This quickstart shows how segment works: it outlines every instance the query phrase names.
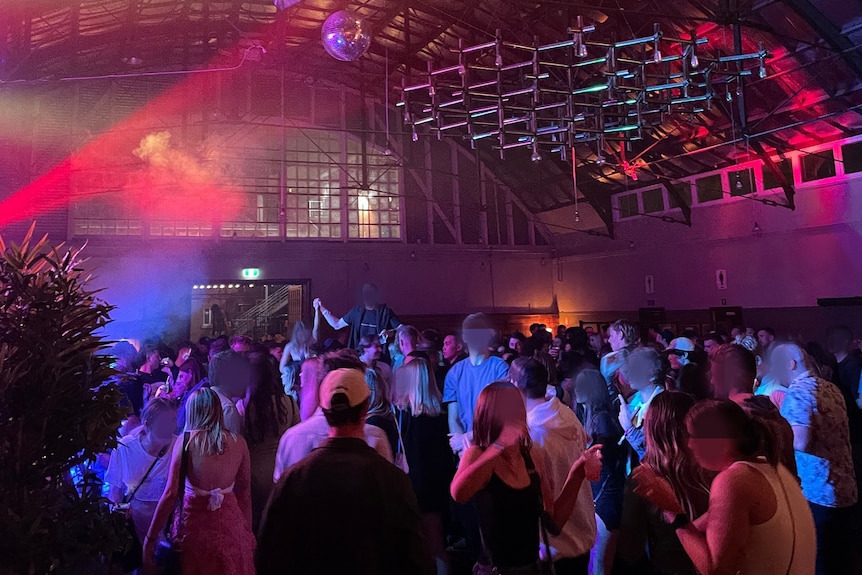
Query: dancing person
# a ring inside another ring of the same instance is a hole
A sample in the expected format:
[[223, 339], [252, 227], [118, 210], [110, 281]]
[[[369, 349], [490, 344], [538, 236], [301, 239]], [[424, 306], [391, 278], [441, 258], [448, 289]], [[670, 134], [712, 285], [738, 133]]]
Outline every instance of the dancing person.
[[406, 364], [399, 369], [398, 376], [402, 381], [405, 394], [403, 403], [396, 412], [404, 449], [409, 469], [408, 475], [412, 483], [422, 517], [421, 528], [437, 567], [437, 575], [448, 575], [449, 563], [445, 548], [443, 519], [449, 507], [449, 486], [454, 474], [455, 467], [448, 441], [448, 418], [443, 409], [442, 398], [429, 362], [417, 359]]
[[627, 448], [620, 443], [623, 435], [611, 397], [607, 394], [607, 384], [601, 373], [595, 370], [583, 370], [575, 379], [574, 394], [577, 405], [576, 412], [589, 438], [588, 446], [602, 445], [602, 469], [600, 477], [590, 483], [595, 506], [597, 536], [591, 559], [591, 572], [595, 575], [608, 574], [612, 572], [616, 548], [616, 543], [621, 522], [627, 458]]
[[532, 445], [529, 437], [525, 404], [518, 389], [509, 382], [495, 382], [481, 390], [476, 404], [473, 443], [465, 452], [451, 485], [451, 494], [457, 503], [472, 501], [477, 509], [482, 540], [482, 554], [473, 571], [475, 575], [498, 573], [533, 573], [539, 562], [540, 536], [539, 522], [556, 535], [572, 514], [583, 481], [597, 478], [601, 471], [600, 446], [594, 446], [581, 455], [570, 469], [559, 496], [555, 498], [548, 482], [541, 448]]
[[370, 282], [362, 285], [361, 294], [362, 305], [355, 306], [344, 316], [340, 318], [334, 316], [325, 306], [319, 298], [314, 301], [315, 307], [320, 309], [322, 316], [334, 330], [340, 330], [349, 326], [347, 346], [352, 349], [356, 348], [361, 338], [366, 335], [378, 335], [387, 330], [397, 329], [401, 324], [400, 320], [388, 306], [380, 302], [380, 292], [378, 287]]
[[278, 366], [283, 388], [288, 395], [295, 395], [295, 390], [299, 384], [299, 375], [302, 362], [312, 355], [312, 346], [316, 342], [311, 332], [301, 320], [294, 324], [290, 341], [284, 346]]
[[397, 454], [399, 450], [399, 436], [393, 408], [393, 403], [390, 398], [391, 394], [387, 383], [376, 370], [370, 369], [365, 371], [365, 379], [370, 391], [369, 405], [365, 420], [367, 424], [378, 428], [386, 435], [392, 454]]
[[417, 349], [421, 339], [421, 334], [415, 327], [407, 325], [401, 325], [396, 329], [395, 338], [399, 352], [398, 356], [393, 358], [392, 367], [393, 371], [397, 370], [404, 362], [406, 358]]
[[[321, 385], [327, 374], [338, 369], [353, 369], [364, 377], [365, 367], [352, 350], [345, 349], [334, 352], [330, 352], [314, 360], [314, 369], [309, 371], [307, 381], [303, 380], [303, 399], [307, 383], [310, 392], [313, 388], [315, 410], [311, 416], [286, 431], [282, 436], [279, 443], [273, 475], [273, 481], [277, 482], [287, 469], [304, 458], [328, 439], [330, 430], [323, 410], [319, 402]], [[386, 434], [376, 426], [366, 424], [364, 428], [366, 442], [386, 460], [393, 461], [393, 454]], [[303, 372], [307, 371], [304, 363]]]
[[773, 465], [782, 464], [794, 475], [798, 474], [794, 450], [793, 432], [789, 424], [781, 415], [774, 403], [765, 396], [755, 396], [753, 391], [756, 375], [756, 356], [738, 343], [724, 344], [714, 351], [711, 363], [711, 383], [716, 399], [729, 399], [740, 405], [761, 429], [760, 437], [762, 442], [757, 454], [763, 456]]
[[249, 376], [248, 363], [242, 355], [235, 351], [226, 351], [216, 354], [210, 361], [209, 373], [210, 387], [219, 397], [223, 410], [225, 430], [235, 434], [241, 434], [243, 429], [242, 417], [236, 406], [235, 400], [244, 397], [247, 389]]
[[504, 360], [490, 355], [489, 347], [495, 336], [495, 331], [489, 319], [484, 314], [476, 313], [466, 317], [462, 324], [462, 337], [469, 354], [468, 358], [453, 365], [446, 377], [444, 388], [443, 400], [447, 405], [450, 434], [450, 444], [454, 453], [461, 455], [469, 445], [473, 426], [473, 417], [478, 396], [487, 385], [507, 378], [509, 369]]
[[846, 573], [846, 566], [852, 564], [854, 523], [853, 510], [858, 498], [850, 441], [848, 420], [844, 398], [836, 385], [813, 376], [809, 358], [802, 348], [796, 344], [786, 343], [778, 346], [772, 354], [772, 369], [777, 381], [788, 389], [780, 411], [792, 428], [797, 466], [803, 492], [810, 505], [817, 530], [817, 575], [828, 575]]
[[639, 348], [630, 353], [622, 370], [622, 374], [629, 386], [636, 392], [627, 404], [623, 395], [619, 396], [620, 407], [619, 422], [623, 429], [626, 440], [639, 458], [645, 454], [645, 442], [643, 436], [642, 425], [652, 399], [664, 391], [662, 372], [663, 368], [661, 359], [657, 351], [652, 348]]
[[160, 386], [156, 392], [155, 397], [165, 397], [176, 401], [182, 403], [187, 393], [196, 388], [204, 377], [203, 369], [200, 363], [195, 359], [190, 357], [177, 367], [177, 374], [173, 381], [170, 379], [164, 384]]
[[240, 354], [245, 354], [251, 351], [252, 340], [249, 336], [242, 334], [238, 335], [234, 335], [230, 340], [230, 347], [233, 352]]
[[[527, 426], [532, 444], [541, 448], [544, 469], [553, 497], [560, 496], [571, 468], [586, 451], [589, 439], [575, 413], [555, 397], [548, 399], [546, 393], [549, 382], [548, 370], [539, 362], [533, 359], [519, 358], [513, 364], [510, 375], [517, 375], [512, 380], [523, 396], [526, 407]], [[578, 490], [573, 511], [563, 522], [561, 534], [549, 539], [550, 549], [545, 549], [543, 553], [552, 558], [556, 575], [588, 575], [590, 552], [596, 537], [596, 524], [592, 491], [589, 482], [583, 482]]]
[[273, 487], [272, 480], [279, 441], [286, 430], [300, 422], [298, 404], [293, 397], [285, 394], [274, 369], [266, 356], [252, 352], [249, 356], [251, 372], [249, 387], [245, 398], [236, 404], [244, 419], [243, 434], [247, 442], [250, 456], [252, 512], [252, 532], [257, 532], [261, 517]]
[[382, 575], [430, 575], [434, 573], [434, 565], [420, 532], [420, 516], [410, 482], [405, 475], [366, 444], [364, 423], [369, 404], [370, 392], [361, 371], [353, 369], [337, 369], [327, 374], [320, 386], [320, 406], [329, 429], [325, 441], [316, 449], [287, 470], [275, 489], [262, 526], [256, 560], [257, 574], [336, 575], [351, 573]]
[[[707, 510], [709, 498], [709, 483], [702, 470], [687, 451], [688, 436], [685, 423], [687, 414], [696, 401], [690, 395], [673, 391], [661, 394], [654, 399], [644, 421], [645, 454], [641, 463], [648, 466], [667, 481], [685, 512], [691, 518], [699, 517]], [[635, 481], [629, 481], [626, 486], [620, 534], [617, 548], [620, 559], [630, 567], [632, 572], [646, 571], [644, 563], [650, 564], [649, 572], [658, 575], [697, 575], [697, 571], [675, 534], [675, 530], [663, 520], [662, 511], [634, 491]]]
[[107, 497], [111, 502], [126, 510], [132, 520], [138, 540], [142, 541], [147, 533], [157, 505], [167, 483], [170, 458], [169, 454], [175, 438], [176, 403], [168, 398], [152, 399], [142, 413], [141, 426], [120, 440], [117, 447], [111, 454], [104, 481], [111, 486]]
[[608, 328], [608, 342], [612, 351], [602, 357], [600, 364], [600, 370], [608, 385], [609, 394], [614, 397], [620, 394], [617, 372], [624, 364], [629, 353], [635, 349], [639, 341], [638, 328], [633, 324], [624, 320], [618, 320]]
[[393, 380], [393, 375], [392, 368], [387, 364], [381, 360], [383, 352], [383, 346], [381, 345], [379, 336], [375, 335], [368, 335], [362, 337], [357, 347], [360, 359], [364, 363], [368, 369], [372, 369], [378, 372], [387, 383], [391, 384]]
[[798, 483], [785, 467], [772, 465], [755, 455], [760, 443], [755, 425], [738, 405], [728, 400], [704, 400], [692, 407], [686, 417], [689, 450], [697, 463], [707, 471], [717, 473], [711, 485], [707, 512], [693, 522], [670, 483], [652, 465], [641, 465], [634, 473], [635, 491], [663, 512], [700, 575], [811, 575], [815, 570], [816, 547], [814, 522]]
[[[255, 575], [253, 557], [255, 542], [251, 529], [252, 514], [250, 484], [250, 466], [248, 446], [242, 436], [226, 429], [220, 396], [213, 389], [202, 389], [192, 393], [188, 402], [186, 426], [182, 441], [176, 441], [171, 458], [167, 485], [159, 501], [143, 545], [144, 565], [153, 569], [155, 543], [178, 499], [182, 496], [182, 511], [177, 519], [176, 536], [181, 542], [183, 575]], [[186, 471], [185, 484], [180, 485], [181, 467], [184, 458]]]

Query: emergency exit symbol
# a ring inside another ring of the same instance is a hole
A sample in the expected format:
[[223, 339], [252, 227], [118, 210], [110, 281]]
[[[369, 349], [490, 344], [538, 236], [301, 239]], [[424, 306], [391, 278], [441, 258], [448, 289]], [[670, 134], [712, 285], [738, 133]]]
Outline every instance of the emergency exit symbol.
[[716, 281], [717, 289], [722, 290], [727, 290], [727, 277], [726, 270], [716, 270]]

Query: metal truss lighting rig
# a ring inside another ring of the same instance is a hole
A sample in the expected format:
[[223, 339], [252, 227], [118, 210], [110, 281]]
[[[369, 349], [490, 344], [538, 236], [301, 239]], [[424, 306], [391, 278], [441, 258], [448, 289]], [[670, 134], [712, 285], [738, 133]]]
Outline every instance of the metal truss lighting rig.
[[595, 26], [585, 26], [579, 15], [576, 28], [570, 28], [564, 41], [541, 45], [536, 37], [530, 44], [505, 41], [498, 29], [494, 40], [468, 47], [460, 39], [455, 66], [435, 67], [431, 62], [421, 80], [406, 77], [402, 80], [400, 108], [415, 142], [421, 133], [435, 134], [439, 138], [451, 134], [470, 140], [472, 148], [481, 140], [492, 140], [502, 159], [511, 148], [531, 148], [533, 161], [539, 161], [543, 152], [559, 153], [564, 161], [575, 144], [594, 143], [599, 159], [607, 141], [628, 142], [644, 138], [647, 132], [673, 115], [687, 121], [711, 107], [713, 98], [731, 96], [741, 89], [744, 76], [766, 77], [765, 60], [771, 56], [760, 43], [758, 52], [723, 55], [708, 54], [704, 46], [709, 41], [692, 33], [688, 38], [665, 37], [657, 23], [652, 35], [622, 40], [592, 41]]

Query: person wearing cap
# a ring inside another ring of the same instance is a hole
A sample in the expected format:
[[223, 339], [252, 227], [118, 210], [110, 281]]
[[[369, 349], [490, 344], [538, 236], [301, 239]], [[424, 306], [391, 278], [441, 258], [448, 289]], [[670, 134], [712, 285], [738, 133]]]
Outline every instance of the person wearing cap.
[[[356, 371], [364, 379], [364, 365], [350, 349], [327, 353], [317, 360], [315, 365], [319, 379], [307, 383], [316, 385], [318, 403], [311, 416], [286, 431], [280, 439], [276, 457], [273, 479], [276, 483], [287, 469], [301, 460], [326, 441], [331, 431], [323, 410], [322, 382], [329, 373], [336, 370], [346, 368]], [[365, 424], [365, 438], [368, 445], [389, 461], [394, 460], [387, 436], [380, 428]], [[302, 390], [301, 408], [308, 403], [306, 392]], [[303, 386], [307, 381], [303, 380]]]
[[380, 302], [380, 290], [374, 283], [367, 283], [362, 286], [361, 293], [362, 303], [352, 308], [347, 314], [340, 318], [331, 313], [319, 298], [314, 299], [313, 306], [334, 330], [340, 330], [346, 327], [350, 328], [347, 348], [356, 349], [362, 337], [368, 335], [380, 335], [385, 331], [397, 329], [402, 323], [393, 311], [387, 305]]
[[495, 331], [489, 319], [483, 314], [477, 313], [467, 316], [462, 325], [462, 340], [468, 349], [469, 357], [453, 365], [446, 376], [444, 387], [443, 402], [448, 405], [450, 436], [450, 446], [456, 454], [462, 453], [469, 445], [476, 402], [480, 392], [491, 383], [508, 380], [509, 367], [505, 361], [490, 354], [489, 347], [495, 335]]
[[694, 343], [691, 339], [684, 337], [680, 337], [672, 340], [667, 347], [666, 351], [670, 365], [672, 370], [676, 371], [680, 370], [683, 366], [689, 364], [692, 359], [691, 357], [696, 347]]
[[435, 564], [420, 533], [420, 513], [408, 476], [368, 446], [365, 440], [365, 418], [369, 407], [370, 391], [361, 372], [354, 369], [337, 369], [326, 375], [320, 387], [320, 408], [329, 428], [328, 437], [319, 447], [285, 472], [274, 491], [259, 534], [256, 561], [257, 575], [331, 575], [350, 573], [369, 575], [430, 575], [435, 572]]

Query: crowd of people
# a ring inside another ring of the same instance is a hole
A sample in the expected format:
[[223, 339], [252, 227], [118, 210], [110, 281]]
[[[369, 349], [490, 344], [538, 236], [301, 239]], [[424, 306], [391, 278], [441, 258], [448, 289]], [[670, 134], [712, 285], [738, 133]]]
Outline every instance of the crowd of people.
[[158, 548], [170, 539], [182, 546], [182, 574], [450, 574], [467, 564], [474, 574], [830, 575], [860, 573], [856, 545], [862, 520], [856, 487], [862, 465], [862, 353], [848, 327], [830, 328], [826, 345], [780, 339], [771, 328], [676, 334], [622, 320], [598, 329], [533, 324], [526, 333], [499, 334], [484, 314], [468, 315], [458, 332], [444, 333], [402, 325], [393, 310], [379, 304], [375, 286], [365, 286], [361, 304], [340, 318], [315, 299], [314, 314], [348, 335], [344, 346], [335, 339], [322, 343], [301, 323], [286, 345], [253, 341], [245, 336], [181, 343], [174, 352], [148, 343], [138, 353], [127, 343], [115, 347], [119, 384], [130, 412], [105, 475], [111, 501], [127, 511], [142, 545], [141, 572], [159, 572]]

